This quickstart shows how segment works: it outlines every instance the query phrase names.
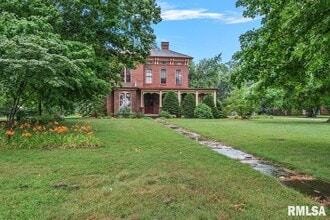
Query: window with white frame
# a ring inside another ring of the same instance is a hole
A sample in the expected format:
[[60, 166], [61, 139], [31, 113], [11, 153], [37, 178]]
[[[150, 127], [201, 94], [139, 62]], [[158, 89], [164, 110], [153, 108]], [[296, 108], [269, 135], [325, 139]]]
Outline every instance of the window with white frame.
[[177, 71], [176, 69], [176, 84], [178, 85], [182, 85], [182, 71], [178, 69]]
[[152, 84], [152, 70], [151, 69], [147, 69], [146, 72], [146, 78], [145, 82], [148, 84]]
[[127, 108], [131, 109], [131, 93], [127, 92], [121, 92], [119, 95], [119, 111], [123, 111]]
[[131, 81], [131, 70], [127, 68], [124, 68], [121, 73], [122, 82], [125, 83], [130, 83]]

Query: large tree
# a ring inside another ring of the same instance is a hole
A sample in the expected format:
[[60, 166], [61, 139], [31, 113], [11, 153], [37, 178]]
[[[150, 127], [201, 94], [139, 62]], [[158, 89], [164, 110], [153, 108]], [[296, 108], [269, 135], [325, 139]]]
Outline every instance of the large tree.
[[3, 96], [1, 105], [10, 105], [10, 124], [12, 124], [13, 117], [22, 106], [22, 100], [27, 100], [32, 97], [38, 99], [40, 108], [42, 103], [52, 105], [58, 105], [74, 101], [92, 100], [102, 94], [109, 92], [111, 85], [115, 85], [119, 79], [119, 72], [123, 65], [132, 67], [146, 58], [155, 39], [151, 25], [160, 22], [160, 9], [153, 0], [134, 1], [130, 0], [92, 1], [79, 0], [1, 0], [0, 5], [0, 84]]
[[[262, 19], [262, 23], [261, 28], [247, 32], [240, 37], [241, 47], [241, 51], [236, 53], [234, 57], [239, 64], [238, 72], [234, 73], [232, 78], [235, 83], [240, 84], [245, 81], [251, 81], [258, 82], [261, 89], [271, 86], [284, 88], [286, 91], [295, 90], [302, 108], [310, 108], [329, 104], [324, 102], [330, 95], [330, 76], [329, 72], [330, 66], [330, 2], [327, 0], [306, 0], [297, 2], [292, 0], [238, 0], [236, 5], [245, 7], [244, 16], [253, 18], [259, 15]], [[312, 93], [322, 98], [317, 98], [306, 95]]]
[[12, 128], [14, 117], [19, 110], [27, 100], [34, 96], [44, 96], [44, 92], [52, 89], [63, 95], [63, 92], [71, 90], [72, 96], [83, 86], [85, 79], [89, 77], [94, 78], [95, 82], [100, 86], [104, 85], [103, 81], [97, 79], [93, 71], [89, 68], [87, 64], [93, 56], [93, 49], [79, 42], [66, 41], [62, 41], [58, 35], [52, 33], [52, 27], [39, 17], [34, 17], [29, 20], [22, 18], [18, 19], [13, 13], [2, 12], [0, 16], [1, 27], [0, 32], [0, 82], [4, 101], [1, 104], [8, 108], [8, 126]]
[[208, 59], [205, 58], [199, 61], [199, 63], [195, 63], [191, 62], [189, 66], [189, 86], [195, 88], [217, 88], [219, 84], [221, 79], [221, 75], [228, 72], [228, 69], [225, 64], [222, 63], [221, 54], [218, 54], [212, 58]]

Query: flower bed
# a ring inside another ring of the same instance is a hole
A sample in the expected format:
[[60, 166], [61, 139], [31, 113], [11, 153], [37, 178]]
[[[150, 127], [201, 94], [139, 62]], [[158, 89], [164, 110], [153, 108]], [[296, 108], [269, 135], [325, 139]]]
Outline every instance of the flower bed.
[[61, 149], [84, 148], [95, 148], [100, 146], [100, 141], [94, 136], [90, 122], [91, 121], [85, 121], [82, 123], [76, 124], [70, 127], [66, 125], [55, 121], [44, 125], [37, 123], [26, 122], [19, 125], [17, 125], [15, 129], [6, 130], [5, 128], [1, 129], [0, 138], [0, 148], [9, 149], [51, 149], [56, 148]]

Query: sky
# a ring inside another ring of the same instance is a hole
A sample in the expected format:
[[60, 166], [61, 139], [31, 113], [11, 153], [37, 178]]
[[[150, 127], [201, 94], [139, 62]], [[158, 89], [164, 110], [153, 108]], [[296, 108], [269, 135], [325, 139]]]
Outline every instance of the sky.
[[222, 52], [222, 60], [224, 63], [230, 61], [232, 56], [235, 52], [240, 50], [239, 36], [249, 30], [260, 27], [260, 19], [258, 18], [253, 20], [249, 18], [244, 18], [242, 14], [244, 8], [236, 8], [235, 4], [237, 0], [189, 0], [185, 1], [173, 0], [157, 0], [157, 4], [161, 7], [162, 13], [162, 21], [153, 27], [157, 38], [156, 41], [159, 48], [161, 42], [165, 41], [170, 43], [170, 50], [185, 54], [194, 57], [193, 61], [197, 63], [204, 58], [209, 59]]

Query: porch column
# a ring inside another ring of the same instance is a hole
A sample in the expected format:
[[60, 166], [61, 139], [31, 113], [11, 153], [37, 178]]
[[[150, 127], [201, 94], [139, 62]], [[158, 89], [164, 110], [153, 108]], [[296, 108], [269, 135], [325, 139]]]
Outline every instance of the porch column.
[[180, 106], [181, 104], [181, 91], [178, 91], [178, 100]]
[[196, 107], [198, 104], [198, 98], [199, 94], [197, 89], [195, 93], [195, 97]]
[[213, 92], [214, 103], [215, 107], [217, 106], [217, 102], [216, 91]]
[[162, 108], [162, 91], [159, 91], [159, 107]]
[[141, 95], [141, 108], [144, 108], [144, 92], [142, 92]]

